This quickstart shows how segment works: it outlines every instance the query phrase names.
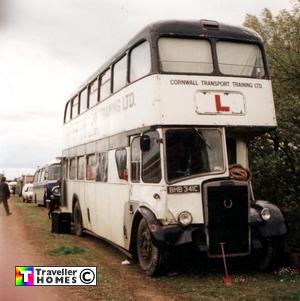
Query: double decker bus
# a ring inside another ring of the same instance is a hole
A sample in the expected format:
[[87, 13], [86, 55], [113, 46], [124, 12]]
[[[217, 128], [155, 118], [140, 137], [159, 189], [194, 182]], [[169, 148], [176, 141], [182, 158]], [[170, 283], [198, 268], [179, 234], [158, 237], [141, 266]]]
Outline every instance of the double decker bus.
[[266, 201], [255, 200], [251, 187], [247, 144], [249, 140], [277, 127], [271, 86], [262, 39], [252, 30], [207, 20], [193, 21], [161, 21], [147, 26], [110, 60], [85, 82], [67, 102], [65, 106], [62, 163], [63, 169], [62, 210], [71, 213], [76, 235], [82, 235], [83, 231], [92, 233], [109, 241], [138, 259], [141, 268], [147, 275], [156, 275], [162, 268], [166, 259], [166, 253], [183, 244], [192, 244], [210, 257], [230, 256], [235, 257], [255, 254], [263, 267], [267, 268], [278, 258], [286, 228], [282, 213], [277, 207]]

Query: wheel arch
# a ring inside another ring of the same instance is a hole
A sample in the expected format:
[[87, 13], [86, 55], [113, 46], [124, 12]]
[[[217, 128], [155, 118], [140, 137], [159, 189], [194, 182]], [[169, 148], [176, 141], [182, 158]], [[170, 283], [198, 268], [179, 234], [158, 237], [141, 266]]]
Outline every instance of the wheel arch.
[[154, 213], [149, 208], [142, 206], [137, 209], [134, 216], [131, 229], [130, 244], [130, 249], [129, 247], [130, 252], [136, 260], [137, 256], [137, 251], [136, 247], [137, 237], [138, 227], [141, 220], [143, 218], [145, 219], [148, 225], [151, 224], [159, 224], [159, 222], [156, 217]]

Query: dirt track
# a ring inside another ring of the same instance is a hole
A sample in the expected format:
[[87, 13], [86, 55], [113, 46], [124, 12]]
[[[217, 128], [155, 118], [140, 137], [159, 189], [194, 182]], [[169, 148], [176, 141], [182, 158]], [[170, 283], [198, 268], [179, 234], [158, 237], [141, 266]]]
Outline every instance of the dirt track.
[[22, 222], [23, 218], [19, 211], [14, 206], [14, 202], [10, 201], [10, 207], [13, 214], [7, 217], [4, 212], [3, 204], [0, 205], [0, 301], [7, 301], [19, 300], [32, 301], [47, 301], [72, 300], [63, 293], [62, 288], [44, 287], [20, 287], [15, 286], [15, 266], [38, 266], [47, 265], [47, 263], [38, 252], [38, 248], [34, 248], [29, 242], [28, 237]]
[[[24, 212], [17, 206], [18, 198], [14, 198], [9, 201], [11, 210], [13, 214], [7, 217], [4, 212], [4, 208], [0, 204], [0, 297], [0, 301], [11, 301], [15, 300], [36, 301], [58, 301], [62, 300], [66, 301], [97, 300], [133, 300], [162, 301], [175, 300], [170, 292], [165, 292], [163, 287], [157, 287], [157, 283], [153, 283], [149, 278], [137, 271], [139, 266], [130, 266], [129, 271], [124, 265], [122, 269], [121, 260], [126, 258], [112, 247], [98, 240], [88, 236], [84, 239], [71, 235], [67, 235], [76, 245], [91, 249], [102, 247], [114, 250], [112, 254], [105, 250], [99, 258], [95, 258], [96, 262], [86, 262], [86, 264], [97, 265], [99, 269], [108, 267], [109, 273], [109, 284], [105, 284], [106, 280], [104, 275], [98, 282], [97, 287], [90, 287], [90, 289], [85, 287], [37, 287], [39, 286], [25, 287], [15, 286], [15, 266], [57, 266], [70, 265], [69, 262], [60, 261], [56, 258], [52, 258], [46, 255], [46, 251], [47, 247], [39, 242], [40, 237], [48, 234], [48, 227], [46, 232], [42, 232], [27, 220], [25, 220]], [[34, 211], [37, 215], [43, 215], [43, 220], [48, 220], [46, 213], [46, 209], [38, 207], [34, 204], [24, 204], [24, 206], [31, 206]], [[82, 262], [74, 265], [80, 265]]]

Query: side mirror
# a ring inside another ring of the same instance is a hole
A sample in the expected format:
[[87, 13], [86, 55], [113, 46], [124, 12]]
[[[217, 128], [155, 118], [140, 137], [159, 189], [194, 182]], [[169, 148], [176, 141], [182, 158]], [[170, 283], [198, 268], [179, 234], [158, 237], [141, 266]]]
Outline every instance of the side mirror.
[[150, 150], [151, 143], [150, 138], [148, 135], [144, 135], [140, 137], [140, 148], [142, 152], [146, 152]]

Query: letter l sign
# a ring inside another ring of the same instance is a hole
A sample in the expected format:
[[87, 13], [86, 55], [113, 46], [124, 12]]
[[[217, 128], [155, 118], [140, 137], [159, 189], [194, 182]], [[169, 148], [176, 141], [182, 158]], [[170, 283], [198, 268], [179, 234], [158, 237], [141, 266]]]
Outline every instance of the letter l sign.
[[222, 106], [221, 102], [221, 98], [220, 95], [215, 95], [215, 100], [216, 108], [217, 112], [230, 112], [230, 107], [228, 106]]

